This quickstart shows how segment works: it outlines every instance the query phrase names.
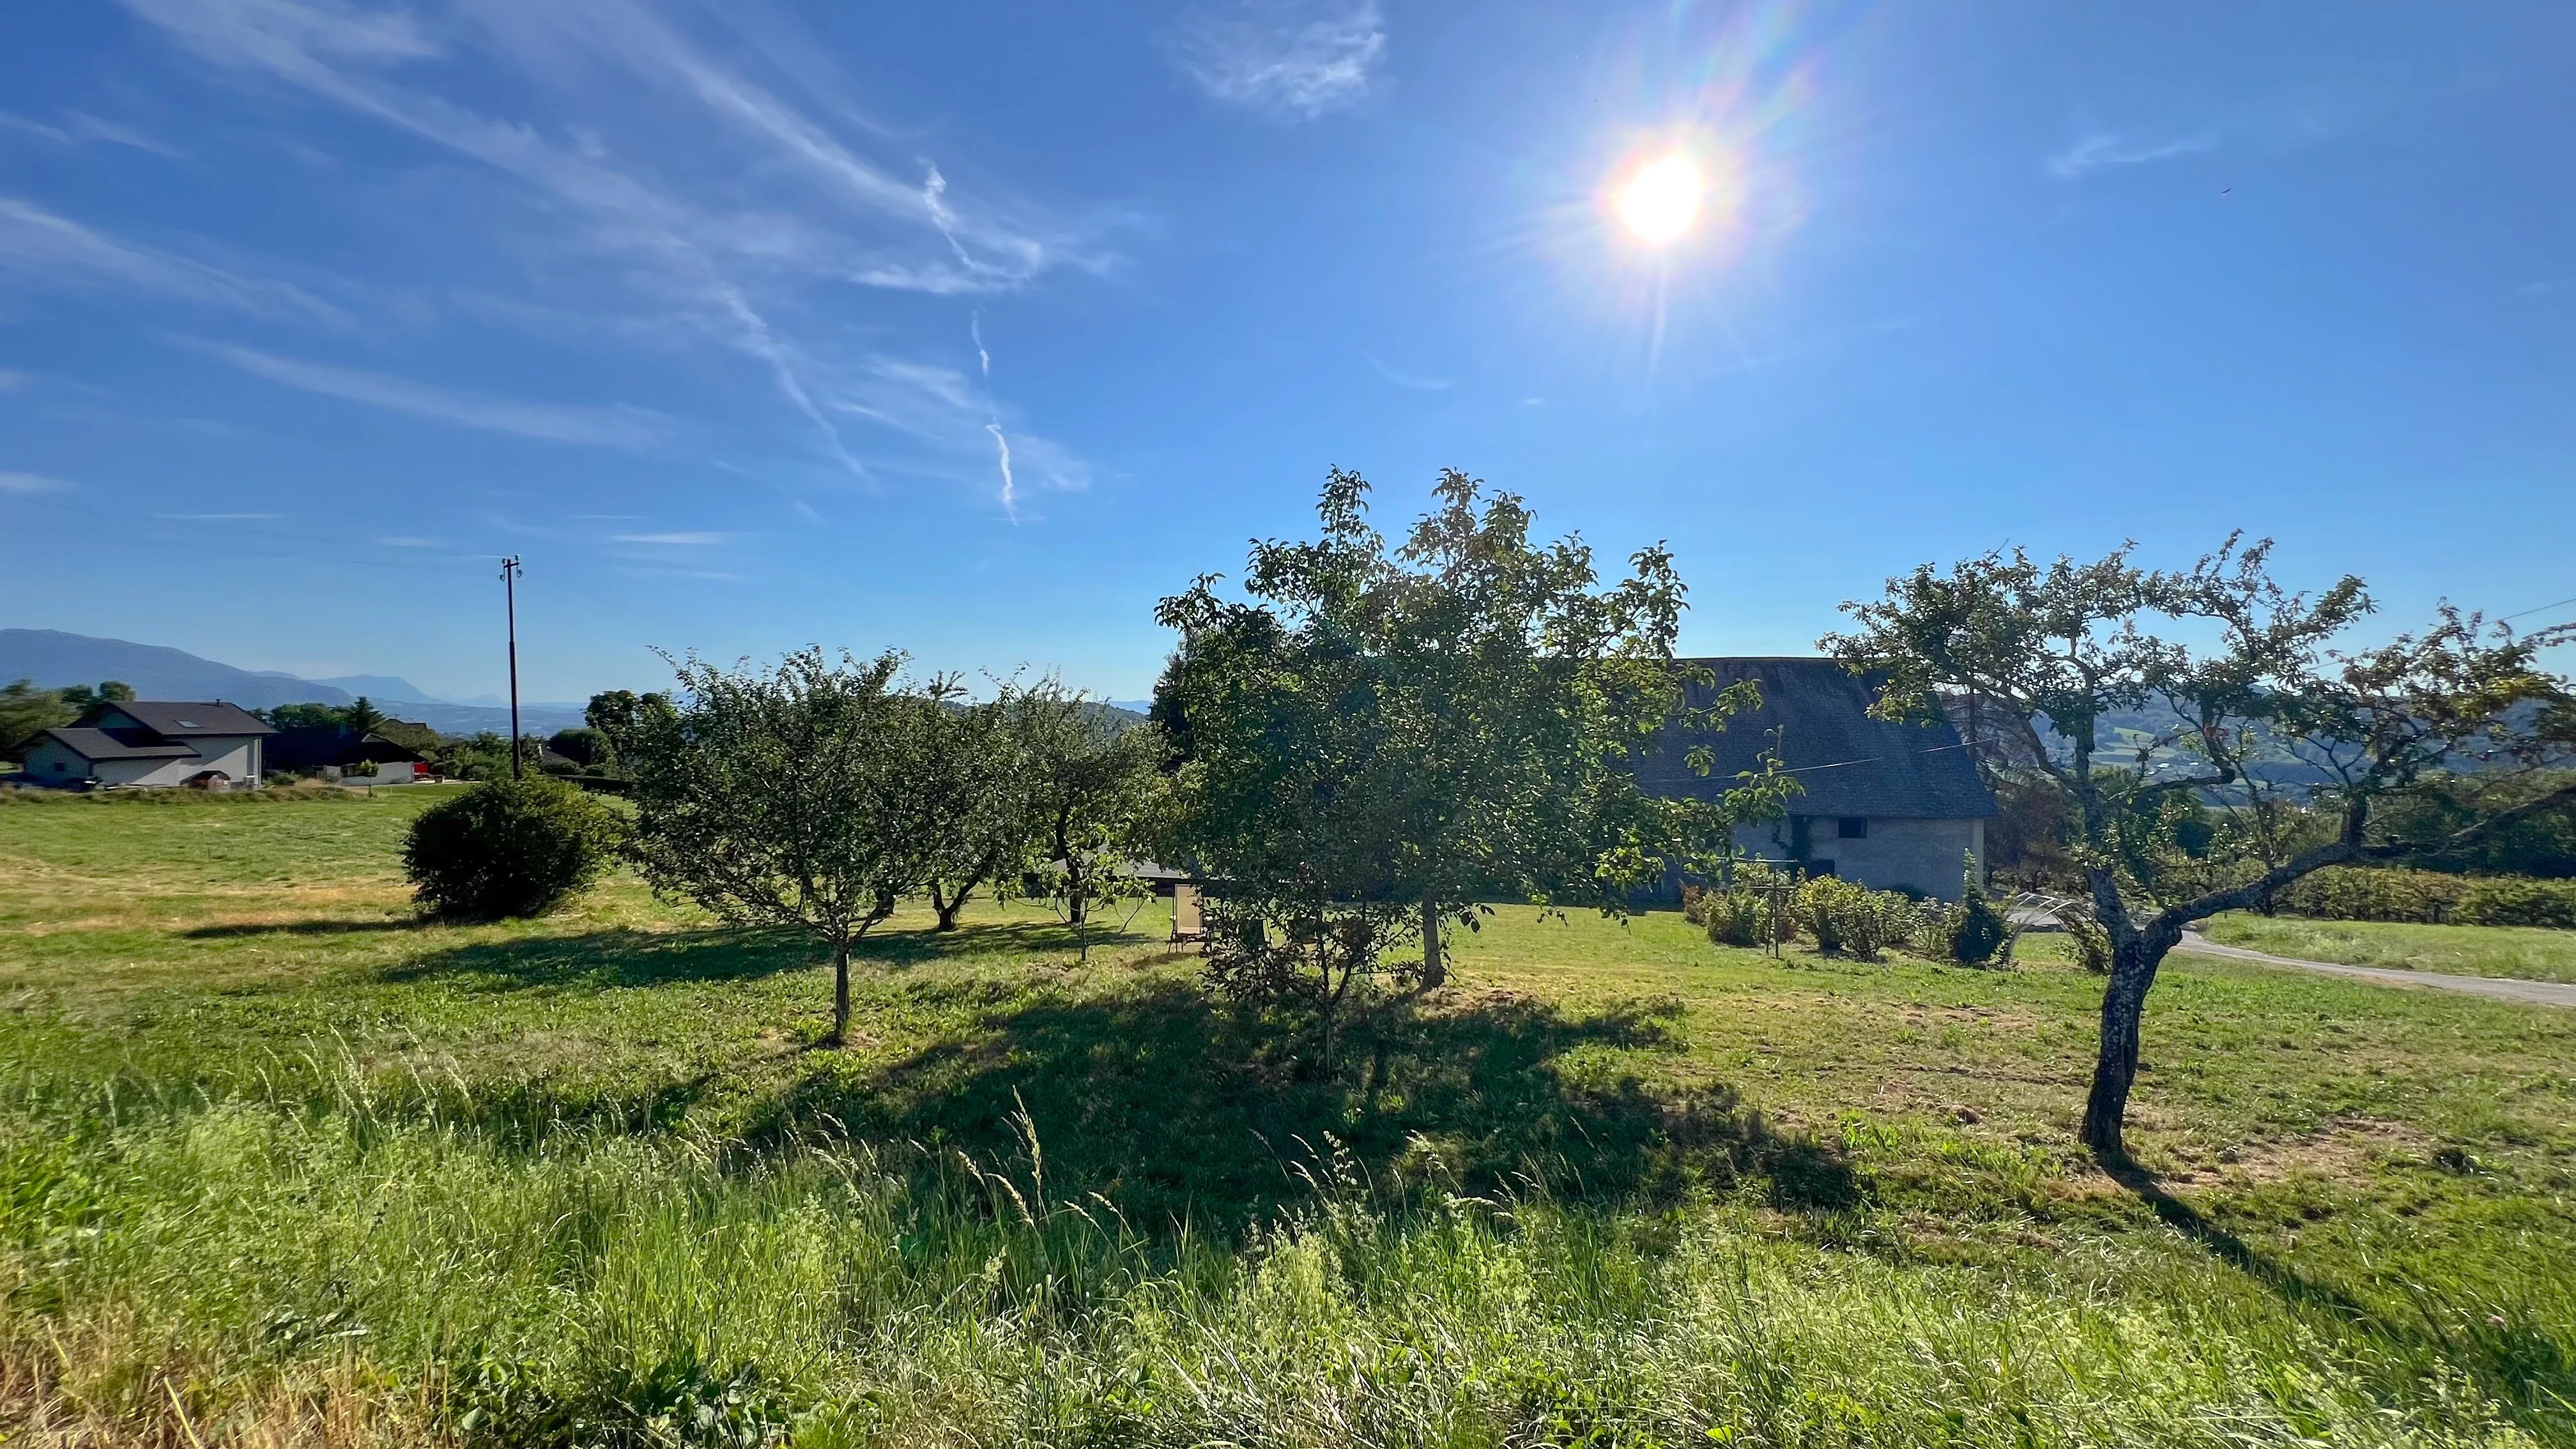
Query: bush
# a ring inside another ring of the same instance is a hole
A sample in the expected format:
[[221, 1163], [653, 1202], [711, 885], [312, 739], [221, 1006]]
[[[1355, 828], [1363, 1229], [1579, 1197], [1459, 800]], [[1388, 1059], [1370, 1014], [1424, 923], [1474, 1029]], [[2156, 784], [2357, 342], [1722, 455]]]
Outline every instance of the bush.
[[1800, 886], [1795, 905], [1798, 921], [1814, 934], [1818, 947], [1828, 954], [1848, 954], [1863, 960], [1874, 960], [1884, 948], [1909, 944], [1922, 929], [1924, 910], [1911, 898], [1896, 891], [1872, 891], [1856, 883], [1829, 876], [1810, 879]]
[[1960, 906], [1944, 912], [1942, 943], [1950, 960], [1963, 964], [1981, 964], [1991, 959], [2004, 943], [2008, 934], [2008, 922], [1980, 892], [1970, 890]]
[[2525, 926], [2576, 929], [2576, 882], [2502, 878], [2471, 880], [2450, 917], [2459, 924], [2489, 926]]
[[2438, 923], [2448, 920], [2473, 881], [2457, 875], [2397, 868], [2331, 867], [2306, 876], [2274, 894], [2274, 909], [2298, 916], [2326, 919]]
[[427, 810], [413, 822], [403, 858], [421, 906], [437, 915], [486, 920], [541, 914], [594, 880], [611, 861], [623, 824], [611, 810], [573, 788], [539, 775], [521, 781], [489, 781]]
[[1696, 903], [1699, 923], [1704, 926], [1711, 941], [1721, 945], [1748, 947], [1767, 944], [1770, 938], [1767, 926], [1768, 907], [1761, 898], [1744, 892], [1724, 893], [1703, 894]]

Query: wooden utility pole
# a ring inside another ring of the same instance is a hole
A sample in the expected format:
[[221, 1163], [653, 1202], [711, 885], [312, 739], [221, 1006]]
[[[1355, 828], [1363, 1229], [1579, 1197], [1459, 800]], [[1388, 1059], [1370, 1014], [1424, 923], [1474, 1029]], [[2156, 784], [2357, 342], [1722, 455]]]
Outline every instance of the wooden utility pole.
[[511, 754], [512, 776], [514, 780], [523, 778], [522, 751], [515, 635], [515, 578], [521, 571], [520, 559], [516, 555], [503, 559], [501, 577], [505, 585], [505, 603], [508, 627], [508, 660], [511, 730]]

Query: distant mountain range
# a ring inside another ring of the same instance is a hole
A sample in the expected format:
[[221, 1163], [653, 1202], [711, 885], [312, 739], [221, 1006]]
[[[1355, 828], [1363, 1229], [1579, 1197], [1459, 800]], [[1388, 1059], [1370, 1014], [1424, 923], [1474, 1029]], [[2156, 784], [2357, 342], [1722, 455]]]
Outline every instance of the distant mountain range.
[[[43, 689], [121, 680], [147, 699], [222, 700], [257, 710], [290, 703], [348, 704], [361, 694], [389, 715], [422, 723], [445, 734], [468, 735], [487, 730], [506, 734], [510, 726], [506, 702], [487, 697], [463, 701], [436, 698], [397, 676], [354, 675], [312, 680], [277, 671], [244, 670], [171, 648], [49, 630], [0, 629], [0, 684], [25, 677]], [[581, 703], [522, 702], [521, 729], [536, 735], [583, 724]]]

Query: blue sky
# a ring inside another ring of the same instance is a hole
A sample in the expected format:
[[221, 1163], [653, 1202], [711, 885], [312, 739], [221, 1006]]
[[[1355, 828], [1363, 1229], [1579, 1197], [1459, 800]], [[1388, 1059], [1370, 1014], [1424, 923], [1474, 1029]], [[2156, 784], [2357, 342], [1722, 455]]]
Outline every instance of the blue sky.
[[[1888, 574], [2003, 543], [2095, 553], [2129, 536], [2182, 563], [2238, 527], [2280, 537], [2283, 570], [2307, 584], [2362, 572], [2399, 628], [2440, 598], [2511, 613], [2576, 594], [2576, 11], [2562, 4], [2408, 7], [1435, 4], [1403, 0], [1178, 0], [1131, 6], [104, 0], [10, 7], [0, 49], [0, 623], [112, 635], [305, 674], [387, 672], [460, 696], [498, 688], [496, 554], [521, 554], [524, 679], [535, 699], [663, 680], [647, 646], [760, 656], [806, 643], [910, 649], [925, 669], [1049, 668], [1119, 698], [1143, 693], [1168, 647], [1150, 608], [1197, 572], [1239, 567], [1246, 538], [1300, 530], [1328, 465], [1366, 472], [1392, 528], [1451, 464], [1529, 496], [1548, 531], [1578, 530], [1608, 557], [1668, 538], [1693, 588], [1692, 652], [1799, 652]], [[1713, 180], [1701, 225], [1668, 249], [1644, 246], [1603, 203], [1626, 168], [1680, 149]]]

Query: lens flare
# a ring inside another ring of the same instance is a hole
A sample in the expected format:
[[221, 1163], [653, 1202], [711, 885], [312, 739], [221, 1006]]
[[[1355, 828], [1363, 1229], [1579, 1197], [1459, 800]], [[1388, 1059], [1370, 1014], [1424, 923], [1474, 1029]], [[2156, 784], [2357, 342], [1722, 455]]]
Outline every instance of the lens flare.
[[1699, 216], [1706, 185], [1698, 168], [1688, 157], [1676, 154], [1655, 160], [1639, 168], [1619, 191], [1616, 210], [1629, 229], [1641, 240], [1652, 246], [1668, 245], [1688, 232]]

